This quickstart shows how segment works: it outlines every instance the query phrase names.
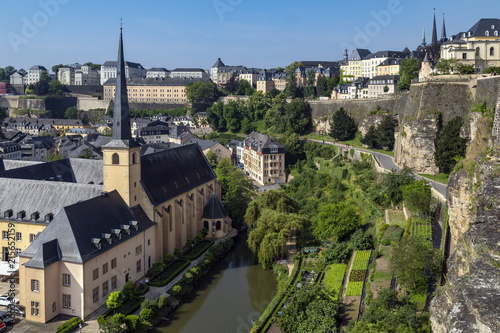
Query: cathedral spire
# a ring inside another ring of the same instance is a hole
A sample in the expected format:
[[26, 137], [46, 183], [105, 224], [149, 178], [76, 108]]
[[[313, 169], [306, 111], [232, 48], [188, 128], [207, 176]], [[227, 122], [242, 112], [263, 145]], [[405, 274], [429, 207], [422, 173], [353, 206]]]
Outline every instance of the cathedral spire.
[[446, 35], [445, 20], [445, 15], [443, 11], [443, 23], [442, 27], [441, 42], [445, 42], [447, 39]]
[[423, 28], [422, 42], [421, 44], [422, 46], [426, 46], [427, 45], [425, 35], [425, 28]]
[[435, 11], [435, 7], [434, 9], [434, 16], [433, 23], [432, 40], [432, 45], [437, 44], [437, 31], [436, 24]]
[[115, 94], [114, 108], [113, 131], [112, 138], [120, 140], [130, 140], [131, 138], [130, 117], [127, 88], [124, 55], [123, 48], [122, 27], [120, 27], [120, 34], [118, 55]]

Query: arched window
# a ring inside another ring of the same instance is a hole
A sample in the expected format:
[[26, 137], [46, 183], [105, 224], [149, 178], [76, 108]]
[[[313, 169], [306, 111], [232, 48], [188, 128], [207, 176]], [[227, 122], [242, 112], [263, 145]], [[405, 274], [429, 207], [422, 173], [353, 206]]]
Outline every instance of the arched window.
[[491, 47], [490, 50], [490, 56], [494, 56], [495, 55], [494, 51], [494, 47]]
[[116, 153], [115, 152], [112, 156], [112, 164], [119, 164], [119, 155]]
[[478, 56], [480, 55], [480, 49], [478, 46], [475, 51], [475, 55]]
[[135, 151], [132, 155], [132, 164], [136, 164], [137, 163], [136, 158], [136, 154]]
[[184, 208], [183, 202], [182, 198], [179, 202], [179, 204], [181, 207], [181, 223], [184, 224]]
[[221, 228], [221, 221], [217, 221], [216, 224], [216, 230], [220, 230]]
[[56, 302], [53, 302], [52, 305], [52, 312], [55, 312], [56, 310]]
[[498, 31], [494, 31], [494, 36], [498, 36]]
[[203, 223], [203, 227], [208, 230], [209, 228], [209, 222], [208, 221], [204, 221]]
[[485, 36], [489, 36], [489, 31], [485, 31]]

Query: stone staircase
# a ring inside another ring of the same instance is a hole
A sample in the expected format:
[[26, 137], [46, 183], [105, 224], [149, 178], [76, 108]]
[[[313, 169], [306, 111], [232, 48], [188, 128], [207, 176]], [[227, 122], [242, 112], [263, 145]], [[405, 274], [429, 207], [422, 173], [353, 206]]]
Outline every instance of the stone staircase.
[[167, 294], [167, 300], [172, 307], [172, 308], [176, 308], [179, 304], [179, 300], [178, 300], [173, 296], [171, 294]]

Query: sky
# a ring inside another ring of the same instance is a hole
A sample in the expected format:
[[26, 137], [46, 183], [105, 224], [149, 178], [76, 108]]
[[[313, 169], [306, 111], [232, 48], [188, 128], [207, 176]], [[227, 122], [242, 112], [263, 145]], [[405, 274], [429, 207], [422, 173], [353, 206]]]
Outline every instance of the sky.
[[11, 66], [27, 69], [36, 64], [50, 69], [53, 65], [91, 62], [101, 64], [108, 60], [116, 60], [121, 17], [123, 20], [125, 60], [141, 63], [145, 68], [164, 67], [170, 70], [179, 67], [192, 67], [209, 69], [220, 57], [225, 64], [261, 68], [283, 67], [294, 61], [309, 60], [333, 61], [342, 59], [343, 49], [366, 48], [373, 52], [381, 50], [402, 50], [406, 47], [413, 51], [421, 42], [423, 28], [426, 33], [427, 41], [431, 41], [433, 12], [435, 7], [439, 39], [441, 35], [442, 18], [445, 11], [447, 36], [468, 30], [481, 18], [496, 18], [491, 14], [500, 13], [500, 1], [482, 0], [470, 1], [390, 0], [379, 1], [291, 0], [119, 0], [5, 0], [0, 2], [0, 32], [0, 67]]

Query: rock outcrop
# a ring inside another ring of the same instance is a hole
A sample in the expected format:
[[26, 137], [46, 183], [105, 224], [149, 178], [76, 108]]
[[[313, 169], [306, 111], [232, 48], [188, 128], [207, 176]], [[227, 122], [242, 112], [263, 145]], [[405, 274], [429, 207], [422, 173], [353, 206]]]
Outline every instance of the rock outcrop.
[[469, 126], [475, 124], [470, 132], [476, 134], [470, 136], [472, 140], [467, 151], [467, 157], [463, 162], [461, 170], [451, 176], [448, 186], [449, 224], [451, 235], [451, 255], [448, 261], [448, 271], [446, 275], [446, 284], [438, 289], [436, 297], [432, 300], [430, 309], [433, 332], [441, 333], [450, 332], [464, 332], [485, 333], [500, 332], [500, 263], [500, 148], [492, 149], [489, 125], [491, 118], [470, 117]]
[[358, 128], [363, 137], [365, 136], [368, 130], [371, 126], [377, 127], [382, 121], [386, 115], [384, 114], [380, 114], [378, 115], [368, 116], [359, 123]]
[[396, 132], [396, 141], [394, 150], [396, 163], [400, 166], [407, 166], [413, 168], [415, 173], [435, 174], [439, 172], [434, 162], [435, 144], [437, 138], [438, 128], [438, 118], [434, 115], [428, 115], [419, 119], [408, 119], [401, 125], [398, 132]]

